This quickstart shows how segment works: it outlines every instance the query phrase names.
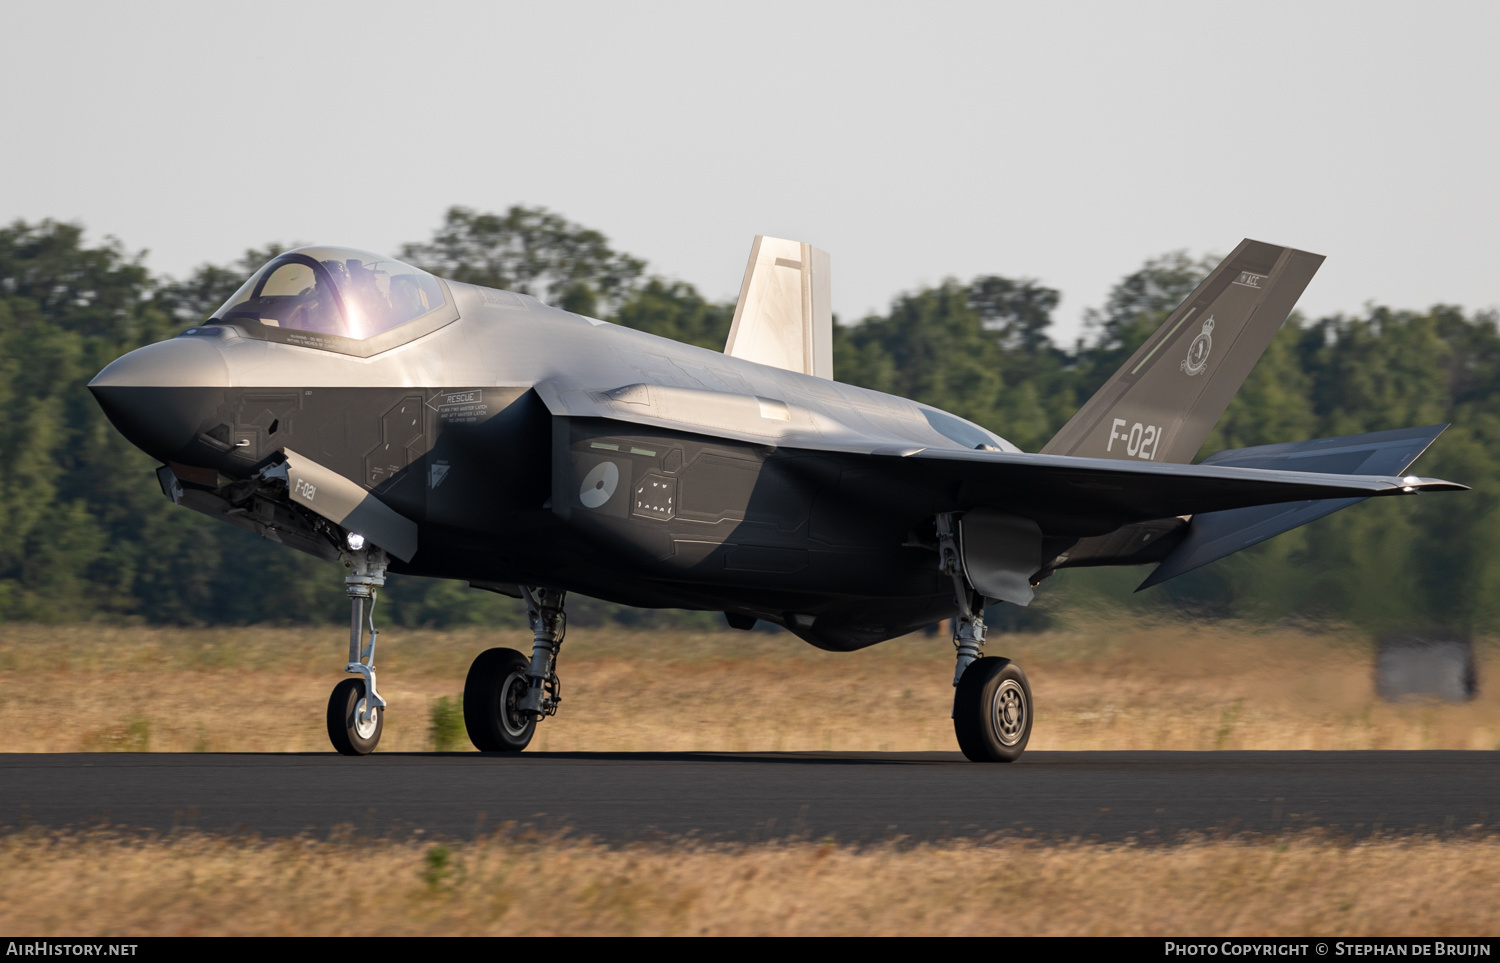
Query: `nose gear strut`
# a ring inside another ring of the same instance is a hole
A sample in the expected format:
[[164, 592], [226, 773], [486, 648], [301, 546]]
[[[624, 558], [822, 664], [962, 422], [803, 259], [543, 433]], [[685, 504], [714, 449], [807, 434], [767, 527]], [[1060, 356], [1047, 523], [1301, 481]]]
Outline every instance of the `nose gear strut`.
[[[348, 664], [345, 671], [361, 675], [365, 679], [367, 695], [359, 713], [360, 722], [368, 724], [372, 712], [386, 707], [386, 702], [377, 692], [374, 659], [378, 633], [373, 620], [373, 612], [378, 596], [377, 589], [385, 584], [384, 576], [388, 560], [385, 552], [374, 546], [352, 554], [351, 567], [353, 573], [345, 578], [346, 592], [351, 601], [351, 621]], [[364, 645], [364, 633], [368, 630], [368, 645]]]
[[345, 755], [362, 755], [372, 751], [378, 743], [383, 726], [383, 716], [387, 703], [378, 693], [374, 664], [378, 633], [373, 620], [374, 607], [378, 598], [378, 589], [384, 586], [388, 557], [379, 547], [369, 546], [358, 551], [344, 554], [344, 559], [351, 572], [345, 579], [347, 595], [351, 602], [350, 629], [347, 672], [358, 675], [359, 679], [346, 679], [335, 687], [328, 704], [327, 723], [329, 737], [336, 750]]

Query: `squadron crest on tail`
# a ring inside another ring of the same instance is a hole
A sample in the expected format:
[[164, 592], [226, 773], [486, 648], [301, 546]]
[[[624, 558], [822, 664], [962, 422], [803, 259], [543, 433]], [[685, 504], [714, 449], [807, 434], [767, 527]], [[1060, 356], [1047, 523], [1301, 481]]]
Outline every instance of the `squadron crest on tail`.
[[1196, 376], [1202, 373], [1206, 368], [1209, 355], [1212, 349], [1212, 333], [1214, 326], [1214, 319], [1211, 314], [1204, 322], [1199, 333], [1190, 344], [1187, 356], [1181, 363], [1180, 367], [1188, 376]]

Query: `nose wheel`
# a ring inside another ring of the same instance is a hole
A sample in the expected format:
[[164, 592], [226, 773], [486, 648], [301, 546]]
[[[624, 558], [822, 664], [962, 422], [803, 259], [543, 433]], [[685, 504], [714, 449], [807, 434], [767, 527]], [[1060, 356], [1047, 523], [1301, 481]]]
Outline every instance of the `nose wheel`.
[[378, 633], [374, 624], [374, 608], [378, 595], [378, 588], [383, 587], [388, 558], [380, 548], [369, 546], [345, 555], [345, 563], [351, 571], [345, 579], [347, 595], [351, 602], [349, 660], [345, 670], [358, 676], [340, 682], [331, 694], [327, 710], [327, 731], [334, 748], [343, 755], [365, 755], [374, 750], [380, 738], [386, 701], [379, 695], [374, 664]]
[[350, 678], [342, 681], [336, 686], [330, 697], [327, 710], [327, 731], [334, 748], [343, 755], [365, 755], [374, 750], [379, 741], [383, 727], [383, 711], [379, 706], [367, 705], [365, 681], [361, 678]]

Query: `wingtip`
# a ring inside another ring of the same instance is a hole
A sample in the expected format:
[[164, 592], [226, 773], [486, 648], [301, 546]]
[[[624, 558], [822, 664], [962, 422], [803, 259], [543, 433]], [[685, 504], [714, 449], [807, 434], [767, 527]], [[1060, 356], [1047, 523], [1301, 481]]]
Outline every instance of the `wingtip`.
[[1473, 490], [1468, 486], [1442, 479], [1411, 476], [1401, 478], [1402, 493], [1448, 491], [1466, 491]]

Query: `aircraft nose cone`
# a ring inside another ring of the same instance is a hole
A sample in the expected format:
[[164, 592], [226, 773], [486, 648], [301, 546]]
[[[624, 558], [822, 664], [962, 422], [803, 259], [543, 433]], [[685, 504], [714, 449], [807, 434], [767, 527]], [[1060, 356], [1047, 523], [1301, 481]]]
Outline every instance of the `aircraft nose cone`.
[[134, 445], [161, 461], [169, 461], [204, 429], [204, 422], [222, 402], [225, 390], [231, 383], [227, 364], [217, 346], [204, 339], [183, 337], [142, 347], [127, 354], [105, 367], [87, 386], [113, 425]]

